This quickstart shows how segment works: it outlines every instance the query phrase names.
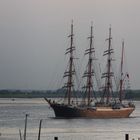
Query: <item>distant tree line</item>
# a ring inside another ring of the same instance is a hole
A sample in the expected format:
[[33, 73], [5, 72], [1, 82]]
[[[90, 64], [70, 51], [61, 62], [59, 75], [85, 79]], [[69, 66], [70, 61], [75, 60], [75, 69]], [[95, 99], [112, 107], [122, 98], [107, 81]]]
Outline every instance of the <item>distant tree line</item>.
[[[63, 89], [59, 89], [57, 90], [0, 90], [0, 98], [45, 98], [43, 97], [52, 98], [58, 98], [65, 97], [66, 95], [66, 91]], [[140, 100], [140, 90], [128, 90], [130, 91], [125, 91], [125, 93], [124, 98], [127, 99]], [[82, 97], [84, 96], [84, 92], [78, 91], [74, 91], [73, 96]], [[100, 97], [102, 93], [96, 92], [95, 91], [93, 96], [98, 97]]]

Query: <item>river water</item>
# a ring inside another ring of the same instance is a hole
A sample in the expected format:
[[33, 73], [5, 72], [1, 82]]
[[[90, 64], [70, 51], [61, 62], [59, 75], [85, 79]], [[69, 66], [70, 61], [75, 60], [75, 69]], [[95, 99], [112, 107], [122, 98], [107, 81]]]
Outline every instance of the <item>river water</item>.
[[136, 109], [133, 113], [130, 118], [118, 119], [55, 119], [54, 116], [54, 112], [44, 100], [45, 99], [17, 99], [13, 100], [9, 99], [0, 99], [0, 140], [20, 140], [19, 134], [19, 130], [20, 128], [23, 136], [24, 128], [24, 126], [25, 114], [29, 114], [27, 128], [27, 136], [26, 140], [37, 140], [38, 133], [39, 119], [43, 119], [42, 125], [41, 136], [41, 140], [53, 140], [55, 136], [59, 136], [58, 137], [59, 140], [103, 140], [101, 139], [108, 140], [124, 140], [125, 136], [126, 133], [130, 134], [130, 139], [138, 139], [140, 136], [140, 101], [135, 101]]

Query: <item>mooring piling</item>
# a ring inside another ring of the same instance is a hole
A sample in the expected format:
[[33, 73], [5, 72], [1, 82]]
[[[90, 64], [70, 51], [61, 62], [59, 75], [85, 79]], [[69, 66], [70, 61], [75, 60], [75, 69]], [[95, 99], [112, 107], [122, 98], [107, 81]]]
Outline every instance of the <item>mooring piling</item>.
[[24, 135], [24, 140], [26, 140], [26, 136], [27, 126], [27, 117], [30, 115], [26, 114], [25, 118], [25, 122]]
[[20, 128], [19, 131], [20, 140], [22, 140], [22, 136]]
[[38, 140], [40, 140], [41, 130], [42, 120], [40, 120], [39, 127]]
[[129, 140], [129, 134], [125, 134], [125, 140]]
[[54, 137], [54, 140], [58, 140], [58, 137]]

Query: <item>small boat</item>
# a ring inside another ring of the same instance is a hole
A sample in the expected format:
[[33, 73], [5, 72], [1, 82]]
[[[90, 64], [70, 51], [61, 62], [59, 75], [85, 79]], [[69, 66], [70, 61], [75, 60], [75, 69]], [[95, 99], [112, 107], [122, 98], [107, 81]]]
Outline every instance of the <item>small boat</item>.
[[68, 77], [67, 78], [67, 81], [64, 86], [65, 97], [63, 102], [59, 102], [45, 98], [45, 100], [49, 103], [50, 107], [54, 110], [55, 116], [59, 118], [126, 118], [130, 116], [131, 114], [135, 109], [135, 105], [131, 102], [125, 102], [123, 101], [124, 91], [123, 87], [124, 85], [125, 79], [129, 77], [128, 73], [124, 73], [123, 71], [124, 49], [124, 42], [123, 40], [122, 44], [121, 66], [118, 88], [119, 89], [114, 91], [113, 86], [113, 80], [115, 79], [115, 75], [112, 69], [112, 65], [113, 59], [112, 54], [114, 53], [114, 49], [112, 47], [112, 43], [111, 26], [109, 29], [109, 36], [107, 40], [108, 44], [108, 48], [104, 52], [103, 56], [107, 56], [106, 70], [102, 74], [101, 78], [104, 83], [102, 87], [100, 87], [98, 92], [100, 97], [98, 100], [95, 96], [94, 97], [96, 90], [95, 92], [94, 86], [96, 75], [95, 65], [93, 65], [94, 61], [96, 61], [95, 54], [95, 49], [93, 46], [93, 25], [91, 25], [90, 36], [88, 37], [89, 41], [89, 48], [85, 50], [85, 55], [88, 55], [88, 60], [86, 70], [83, 75], [83, 78], [85, 78], [85, 84], [82, 89], [84, 90], [83, 93], [83, 98], [81, 98], [80, 102], [76, 101], [73, 100], [74, 78], [75, 73], [74, 56], [75, 47], [73, 41], [74, 36], [73, 29], [73, 21], [71, 24], [71, 33], [68, 37], [70, 38], [70, 47], [66, 49], [66, 54], [69, 54], [69, 59], [68, 68], [64, 73], [64, 78]]

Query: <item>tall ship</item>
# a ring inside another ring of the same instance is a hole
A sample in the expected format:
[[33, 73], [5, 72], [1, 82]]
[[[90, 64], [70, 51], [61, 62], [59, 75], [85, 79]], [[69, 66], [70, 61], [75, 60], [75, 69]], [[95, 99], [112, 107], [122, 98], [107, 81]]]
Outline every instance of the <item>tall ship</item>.
[[[135, 106], [132, 102], [124, 101], [124, 85], [125, 79], [129, 77], [128, 73], [124, 73], [123, 71], [124, 57], [124, 42], [122, 42], [122, 50], [121, 57], [120, 70], [119, 74], [118, 83], [116, 81], [116, 90], [113, 89], [114, 83], [113, 82], [116, 78], [115, 73], [114, 73], [112, 68], [112, 64], [114, 60], [112, 56], [114, 52], [114, 48], [113, 50], [112, 45], [111, 26], [109, 29], [109, 35], [107, 39], [108, 45], [107, 50], [105, 50], [103, 56], [106, 56], [106, 66], [105, 71], [102, 73], [101, 78], [102, 82], [103, 80], [103, 84], [99, 86], [99, 91], [95, 90], [95, 80], [97, 84], [98, 83], [99, 83], [96, 76], [97, 76], [96, 72], [98, 72], [96, 69], [96, 64], [95, 66], [94, 61], [96, 61], [94, 44], [93, 41], [94, 36], [93, 35], [93, 25], [91, 25], [90, 32], [90, 36], [88, 37], [89, 41], [89, 46], [85, 51], [85, 56], [86, 54], [88, 60], [87, 64], [86, 69], [83, 75], [84, 82], [84, 86], [82, 87], [82, 91], [79, 92], [82, 94], [82, 97], [77, 99], [78, 100], [74, 100], [74, 95], [79, 91], [75, 92], [74, 89], [75, 80], [74, 76], [76, 72], [75, 67], [74, 61], [75, 59], [74, 54], [75, 48], [74, 44], [73, 21], [71, 24], [71, 32], [69, 36], [70, 40], [70, 47], [66, 49], [66, 54], [68, 54], [69, 58], [68, 67], [66, 71], [64, 72], [64, 76], [62, 77], [66, 78], [66, 82], [63, 87], [65, 94], [64, 100], [61, 102], [56, 101], [51, 99], [45, 98], [45, 100], [49, 103], [50, 107], [54, 110], [55, 116], [58, 118], [125, 118], [129, 117], [134, 110], [135, 110]], [[98, 97], [96, 97], [97, 95], [98, 93]]]

